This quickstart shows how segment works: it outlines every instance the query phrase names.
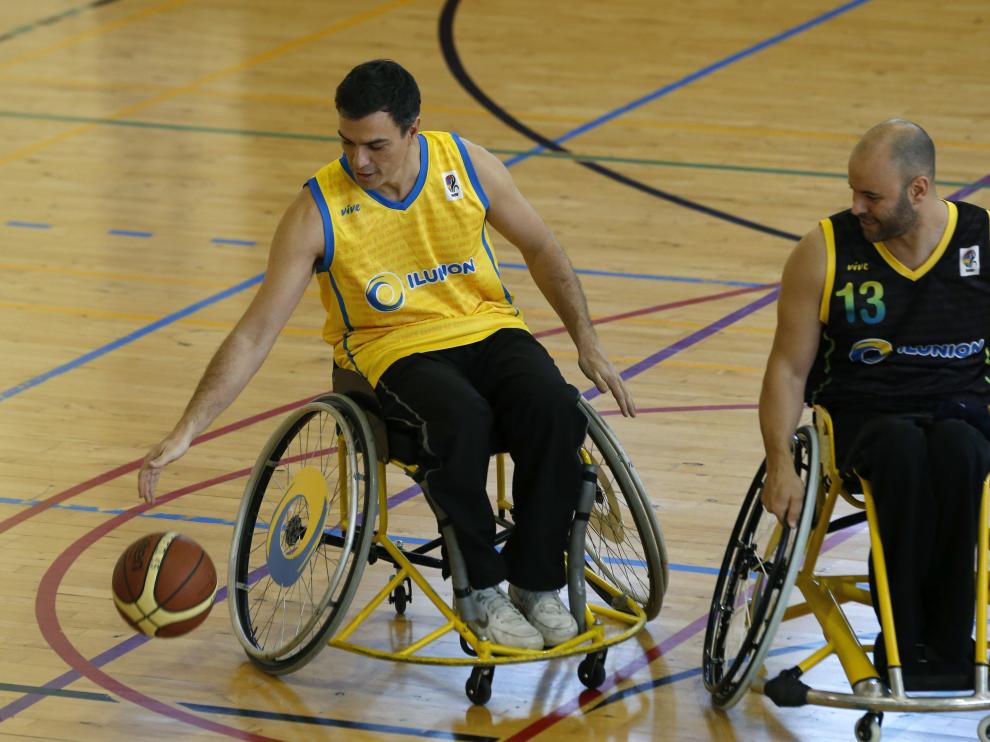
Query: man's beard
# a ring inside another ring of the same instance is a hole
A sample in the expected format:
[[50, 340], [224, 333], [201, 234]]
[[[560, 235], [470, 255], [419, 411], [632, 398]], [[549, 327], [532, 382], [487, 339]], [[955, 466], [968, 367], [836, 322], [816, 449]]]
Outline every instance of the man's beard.
[[874, 218], [874, 223], [869, 226], [864, 226], [861, 220], [860, 225], [864, 235], [870, 242], [881, 242], [896, 238], [908, 232], [916, 223], [918, 216], [917, 211], [912, 207], [906, 188], [902, 193], [892, 213], [882, 219]]

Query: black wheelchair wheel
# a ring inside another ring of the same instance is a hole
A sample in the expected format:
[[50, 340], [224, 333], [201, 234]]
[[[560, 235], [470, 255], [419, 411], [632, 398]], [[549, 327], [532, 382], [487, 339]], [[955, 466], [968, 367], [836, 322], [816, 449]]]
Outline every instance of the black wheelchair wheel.
[[820, 470], [818, 440], [814, 427], [804, 426], [796, 432], [793, 450], [795, 468], [805, 485], [803, 510], [797, 527], [781, 527], [775, 516], [765, 511], [761, 502], [766, 466], [762, 463], [750, 486], [728, 543], [713, 595], [703, 648], [703, 678], [715, 705], [723, 709], [731, 708], [744, 695], [762, 665], [783, 615], [803, 557], [812, 523], [819, 486]]
[[662, 532], [653, 512], [653, 508], [636, 471], [615, 435], [590, 404], [581, 398], [580, 403], [590, 425], [583, 449], [598, 468], [595, 503], [590, 516], [586, 537], [586, 569], [607, 583], [613, 590], [605, 589], [591, 579], [587, 582], [598, 595], [619, 610], [628, 608], [627, 598], [641, 607], [649, 619], [655, 618], [660, 611], [668, 579], [668, 562]]
[[229, 568], [229, 601], [233, 630], [251, 660], [267, 672], [278, 675], [298, 669], [319, 652], [345, 616], [366, 564], [376, 518], [378, 471], [373, 439], [366, 416], [354, 402], [342, 395], [330, 393], [292, 412], [272, 435], [259, 456], [245, 490], [233, 535]]

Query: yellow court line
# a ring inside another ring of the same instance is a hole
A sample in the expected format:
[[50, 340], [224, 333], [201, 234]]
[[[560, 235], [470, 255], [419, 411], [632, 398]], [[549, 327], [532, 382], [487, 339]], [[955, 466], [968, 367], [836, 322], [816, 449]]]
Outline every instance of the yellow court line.
[[188, 4], [191, 0], [165, 0], [167, 1], [130, 15], [64, 39], [54, 44], [28, 52], [0, 64], [0, 70], [6, 69], [19, 64], [36, 59], [51, 52], [66, 48], [87, 39], [108, 33], [121, 27], [142, 20], [156, 14], [174, 9], [182, 5]]
[[147, 284], [160, 284], [194, 286], [214, 288], [229, 288], [230, 283], [226, 282], [156, 276], [149, 274], [133, 274], [76, 269], [60, 266], [56, 267], [18, 264], [12, 263], [0, 263], [0, 270], [5, 272], [40, 273], [56, 276], [65, 276], [85, 278], [96, 278], [112, 280], [121, 280]]
[[[385, 14], [396, 8], [412, 3], [415, 0], [393, 0], [385, 4], [335, 23], [327, 27], [285, 43], [268, 51], [254, 56], [240, 63], [203, 76], [187, 84], [167, 90], [160, 94], [126, 107], [103, 118], [108, 119], [122, 118], [193, 90], [222, 77], [242, 71], [329, 35], [348, 29], [354, 26]], [[80, 125], [62, 133], [19, 149], [0, 159], [0, 166], [32, 155], [43, 149], [59, 143], [102, 125], [98, 121]]]
[[[97, 271], [91, 271], [61, 267], [57, 268], [10, 263], [0, 263], [0, 271], [15, 272], [27, 272], [42, 273], [50, 275], [117, 280], [122, 280], [144, 284], [162, 284], [226, 289], [230, 287], [230, 282], [211, 281], [196, 279], [177, 278], [165, 276], [157, 276], [150, 274], [133, 274]], [[304, 296], [320, 297], [320, 290], [315, 288], [305, 290]]]
[[[816, 141], [857, 142], [861, 135], [856, 133], [848, 133], [746, 126], [719, 125], [700, 122], [660, 121], [628, 115], [616, 121], [627, 127], [661, 129], [686, 133], [722, 134], [730, 137], [747, 136], [769, 138], [789, 138]], [[168, 92], [167, 86], [155, 86], [142, 83], [72, 80], [47, 77], [0, 74], [0, 81], [57, 88], [103, 91], [121, 91], [151, 93]], [[330, 104], [329, 96], [316, 96], [288, 93], [223, 90], [214, 88], [207, 90], [187, 90], [192, 95], [213, 98], [222, 98], [263, 103], [277, 103], [326, 109]], [[424, 103], [422, 109], [424, 116], [455, 115], [489, 118], [491, 114], [481, 106], [452, 106]], [[531, 122], [552, 122], [579, 125], [587, 122], [589, 116], [556, 114], [540, 111], [513, 110], [519, 119]], [[939, 139], [939, 147], [967, 151], [990, 151], [990, 144]]]
[[[21, 302], [0, 302], [0, 309], [5, 309], [27, 311], [39, 313], [89, 318], [118, 319], [147, 323], [158, 321], [162, 317], [150, 315], [92, 308], [75, 307]], [[230, 330], [237, 324], [232, 321], [224, 321], [183, 318], [178, 320], [173, 324]], [[290, 326], [286, 326], [282, 332], [292, 335], [306, 335], [318, 337], [322, 337], [321, 329]]]

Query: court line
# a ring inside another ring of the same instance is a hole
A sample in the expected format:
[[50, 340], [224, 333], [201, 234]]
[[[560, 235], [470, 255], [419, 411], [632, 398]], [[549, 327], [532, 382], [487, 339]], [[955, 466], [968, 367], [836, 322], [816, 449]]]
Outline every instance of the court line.
[[51, 228], [51, 224], [35, 222], [30, 222], [15, 220], [7, 220], [6, 226], [17, 228], [42, 229], [47, 229]]
[[126, 335], [72, 360], [5, 390], [0, 391], [0, 402], [83, 365], [99, 357], [139, 339], [150, 333], [233, 295], [260, 282], [264, 274], [259, 274], [225, 290], [199, 301], [140, 328]]
[[[77, 651], [59, 626], [55, 605], [59, 583], [77, 557], [91, 544], [124, 522], [155, 506], [146, 503], [134, 507], [93, 529], [64, 550], [45, 573], [39, 586], [36, 599], [36, 617], [43, 634], [51, 647], [72, 667], [99, 685], [124, 698], [155, 712], [176, 718], [175, 710], [125, 686], [101, 671]], [[91, 487], [136, 469], [141, 461], [133, 461], [46, 500], [27, 511], [0, 523], [0, 533], [59, 502], [77, 494], [87, 486]], [[40, 697], [25, 696], [0, 709], [0, 721], [36, 703]], [[202, 488], [204, 482], [174, 491], [158, 499], [160, 505]], [[251, 423], [238, 421], [194, 440], [193, 445]], [[207, 485], [228, 481], [249, 471], [246, 469], [208, 480]], [[200, 726], [203, 720], [185, 713], [180, 720]], [[70, 671], [46, 686], [58, 683], [67, 684], [72, 676]], [[271, 410], [247, 419], [254, 421], [277, 414]], [[119, 656], [120, 648], [113, 648], [102, 655], [108, 658]], [[691, 345], [681, 343], [678, 349], [682, 350]], [[695, 332], [697, 343], [703, 336]], [[740, 313], [734, 312], [730, 317]]]
[[[243, 61], [200, 77], [187, 84], [171, 88], [151, 97], [127, 106], [110, 115], [111, 119], [123, 117], [156, 105], [229, 75], [240, 72], [325, 37], [351, 28], [364, 22], [381, 16], [399, 7], [409, 4], [415, 0], [392, 0], [379, 6], [338, 21], [324, 28], [291, 40], [269, 50], [255, 55]], [[6, 155], [0, 156], [0, 166], [19, 160], [91, 130], [98, 125], [87, 123], [18, 149]], [[0, 70], [5, 66], [0, 63]]]
[[78, 15], [86, 11], [117, 2], [119, 0], [93, 0], [87, 4], [71, 8], [60, 13], [36, 20], [20, 26], [0, 35], [0, 42], [7, 41], [21, 35], [32, 32], [43, 26], [50, 26], [69, 17]]
[[41, 57], [51, 52], [70, 47], [84, 40], [109, 33], [119, 28], [144, 19], [162, 12], [166, 12], [187, 3], [191, 0], [167, 0], [159, 4], [97, 27], [69, 37], [48, 46], [32, 50], [10, 60], [0, 63], [0, 71]]
[[[468, 74], [460, 58], [454, 38], [454, 20], [461, 0], [446, 0], [439, 21], [439, 33], [441, 49], [449, 71], [467, 93], [490, 112], [493, 116], [524, 136], [550, 150], [566, 152], [564, 147], [527, 126], [510, 114], [483, 91]], [[735, 215], [648, 185], [591, 161], [575, 160], [576, 164], [629, 187], [687, 209], [752, 230], [793, 241], [800, 239], [797, 235]], [[512, 159], [506, 165], [515, 164], [519, 159]], [[860, 3], [869, 0], [855, 0]]]
[[386, 724], [351, 721], [314, 716], [219, 706], [211, 704], [180, 702], [180, 705], [199, 712], [258, 719], [262, 719], [321, 726], [326, 727], [413, 736], [425, 738], [457, 740], [467, 742], [496, 742], [496, 737], [457, 732], [417, 729]]
[[[340, 137], [299, 132], [284, 132], [269, 130], [240, 129], [154, 122], [130, 119], [116, 119], [10, 111], [0, 110], [0, 117], [34, 120], [70, 122], [182, 132], [326, 142], [340, 142]], [[742, 173], [821, 178], [846, 180], [849, 173], [764, 166], [755, 166], [724, 163], [698, 162], [576, 153], [565, 151], [541, 151], [532, 157], [570, 161], [579, 160], [683, 169], [693, 169]], [[500, 148], [485, 148], [497, 155], [520, 155], [530, 150]], [[972, 181], [938, 180], [935, 185], [946, 186], [972, 186]], [[976, 188], [990, 188], [989, 182]], [[944, 141], [939, 146], [947, 146]]]
[[[676, 91], [757, 53], [829, 21], [842, 14], [865, 4], [871, 0], [850, 0], [850, 1], [811, 19], [706, 66], [633, 101], [600, 116], [550, 141], [558, 145], [605, 124], [633, 110]], [[538, 146], [512, 160], [512, 165], [548, 148], [544, 144]]]
[[987, 175], [959, 190], [949, 196], [950, 199], [961, 199], [982, 188], [990, 187], [990, 174]]
[[[779, 288], [775, 288], [769, 293], [697, 331], [692, 333], [678, 341], [622, 371], [620, 375], [623, 379], [627, 380], [643, 372], [691, 346], [705, 339], [773, 302], [778, 298]], [[593, 387], [583, 393], [584, 398], [590, 400], [602, 394], [597, 388]]]
[[[504, 742], [519, 742], [530, 739], [604, 695], [605, 691], [616, 686], [637, 671], [651, 664], [653, 660], [685, 642], [707, 626], [707, 613], [686, 626], [663, 642], [647, 652], [641, 658], [629, 663], [616, 672], [599, 689], [586, 691], [575, 699], [560, 706], [552, 712], [507, 738]], [[823, 543], [822, 554], [855, 536], [863, 527], [833, 534]], [[959, 198], [958, 194], [951, 194], [948, 198]], [[989, 173], [984, 180], [990, 180]], [[650, 689], [644, 686], [643, 690]], [[596, 706], [588, 711], [595, 710]]]
[[[122, 337], [108, 343], [75, 359], [0, 392], [0, 403], [12, 397], [49, 380], [73, 370], [168, 325], [176, 322], [200, 310], [253, 286], [261, 281], [264, 277], [263, 273], [252, 277], [234, 286], [150, 323]], [[766, 287], [766, 284], [756, 284], [752, 287], [672, 303], [592, 320], [593, 325], [602, 324], [624, 318], [658, 311], [669, 308], [713, 300]], [[535, 333], [536, 338], [563, 332], [562, 328]]]
[[[158, 130], [186, 133], [197, 133], [324, 142], [340, 142], [339, 137], [312, 133], [230, 128], [146, 121], [131, 119], [116, 119], [0, 110], [0, 118], [17, 118], [29, 120], [55, 121]], [[744, 165], [729, 163], [699, 162], [594, 154], [565, 151], [548, 151], [544, 150], [531, 156], [545, 159], [571, 161], [578, 160], [672, 168], [802, 177], [809, 177], [846, 180], [849, 173], [779, 167]], [[531, 151], [507, 148], [485, 148], [494, 154], [515, 156]], [[936, 186], [971, 186], [973, 181], [963, 181], [936, 179]], [[952, 147], [944, 140], [940, 140], [939, 147]], [[855, 134], [840, 138], [855, 141]], [[990, 182], [986, 182], [977, 188], [990, 188]]]
[[[57, 494], [39, 501], [27, 510], [6, 519], [0, 522], [0, 535], [23, 522], [77, 495], [139, 469], [143, 459], [135, 459], [69, 488]], [[267, 410], [231, 423], [201, 435], [192, 441], [190, 448], [256, 423], [287, 412], [313, 399], [311, 396]]]

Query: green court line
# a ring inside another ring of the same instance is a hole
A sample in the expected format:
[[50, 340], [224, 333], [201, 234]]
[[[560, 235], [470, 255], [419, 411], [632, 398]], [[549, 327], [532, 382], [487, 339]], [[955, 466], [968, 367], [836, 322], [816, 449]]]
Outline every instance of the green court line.
[[10, 30], [0, 35], [0, 42], [8, 40], [20, 35], [34, 31], [44, 26], [49, 26], [67, 18], [78, 15], [85, 11], [109, 4], [118, 0], [94, 0], [87, 5], [71, 8], [54, 15], [46, 17]]
[[[5, 118], [72, 123], [86, 123], [129, 128], [138, 128], [182, 132], [323, 142], [340, 142], [339, 136], [279, 131], [214, 127], [125, 119], [118, 119], [10, 111], [0, 110], [0, 118]], [[846, 180], [848, 176], [846, 172], [831, 172], [771, 167], [748, 166], [723, 163], [692, 162], [573, 153], [562, 153], [549, 151], [531, 155], [545, 159], [578, 160], [688, 169], [806, 177], [829, 178]], [[495, 154], [517, 156], [530, 150], [501, 149], [493, 148], [489, 150]], [[939, 185], [964, 187], [972, 185], [972, 181], [936, 180]], [[983, 184], [980, 188], [990, 188], [990, 184]]]

